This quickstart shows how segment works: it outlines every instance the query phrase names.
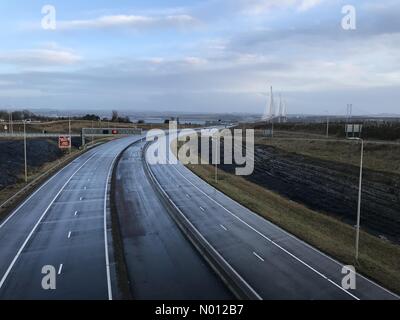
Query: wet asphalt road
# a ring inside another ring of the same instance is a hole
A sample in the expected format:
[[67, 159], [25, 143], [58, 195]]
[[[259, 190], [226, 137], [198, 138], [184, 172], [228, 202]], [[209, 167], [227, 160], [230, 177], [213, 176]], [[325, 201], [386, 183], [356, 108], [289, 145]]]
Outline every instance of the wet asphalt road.
[[146, 175], [143, 166], [142, 149], [145, 143], [140, 143], [132, 146], [124, 153], [117, 167], [116, 176], [116, 204], [119, 217], [126, 261], [132, 294], [135, 299], [164, 299], [168, 300], [185, 299], [193, 300], [214, 299], [230, 299], [234, 298], [219, 278], [182, 233], [170, 216], [166, 208], [155, 192]]
[[[108, 299], [112, 297], [111, 276], [106, 267], [108, 254], [105, 239], [109, 225], [105, 226], [106, 188], [111, 167], [116, 156], [126, 147], [140, 138], [136, 136], [113, 141], [93, 149], [78, 158], [51, 178], [10, 216], [8, 220], [0, 222], [0, 299]], [[52, 265], [56, 271], [56, 290], [43, 290], [41, 283], [44, 276], [41, 272], [44, 265]]]
[[[356, 276], [356, 290], [342, 288], [343, 268], [341, 264], [308, 245], [252, 212], [218, 191], [206, 183], [181, 164], [153, 164], [151, 169], [164, 190], [180, 210], [206, 239], [258, 294], [263, 299], [304, 299], [308, 300], [321, 299], [333, 300], [381, 299], [398, 299], [398, 297], [372, 282], [361, 276]], [[151, 160], [160, 156], [161, 148], [155, 157], [149, 148], [146, 159]], [[166, 143], [161, 138], [158, 143]]]

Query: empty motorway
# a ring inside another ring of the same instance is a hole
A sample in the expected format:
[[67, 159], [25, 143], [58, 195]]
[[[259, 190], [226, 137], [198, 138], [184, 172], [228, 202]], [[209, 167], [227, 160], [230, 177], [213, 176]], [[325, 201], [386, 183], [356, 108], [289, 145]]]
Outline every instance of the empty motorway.
[[[112, 248], [109, 229], [108, 204], [109, 180], [114, 161], [121, 151], [140, 137], [136, 136], [113, 141], [88, 151], [53, 176], [16, 209], [9, 217], [0, 223], [0, 299], [112, 299], [115, 274], [112, 267]], [[57, 270], [56, 290], [42, 290], [43, 266], [52, 266]]]
[[[170, 164], [154, 164], [150, 166], [150, 170], [161, 191], [169, 201], [176, 209], [176, 214], [186, 225], [190, 224], [197, 234], [201, 235], [202, 241], [237, 275], [236, 279], [256, 299], [356, 300], [391, 299], [398, 299], [399, 297], [357, 273], [355, 290], [342, 288], [342, 273], [343, 265], [276, 226], [229, 198], [206, 183], [181, 164], [171, 164], [175, 161], [170, 161]], [[159, 154], [153, 155], [150, 148], [146, 154], [148, 161], [152, 157], [159, 158]], [[165, 144], [167, 139], [160, 139], [154, 143]], [[160, 148], [159, 152], [168, 148]]]
[[[146, 148], [141, 136], [118, 139], [92, 149], [76, 159], [42, 185], [4, 220], [0, 222], [0, 299], [96, 299], [103, 300], [120, 298], [115, 264], [111, 230], [110, 203], [111, 176], [115, 166], [115, 199], [123, 246], [122, 250], [127, 272], [126, 276], [133, 299], [223, 299], [244, 298], [257, 299], [344, 300], [399, 299], [396, 295], [362, 276], [357, 275], [357, 290], [345, 289], [341, 286], [343, 265], [257, 215], [208, 185], [181, 164], [149, 164], [148, 160], [155, 156]], [[42, 283], [44, 266], [52, 266], [56, 271], [56, 290], [43, 290]], [[154, 143], [166, 143], [165, 138]]]

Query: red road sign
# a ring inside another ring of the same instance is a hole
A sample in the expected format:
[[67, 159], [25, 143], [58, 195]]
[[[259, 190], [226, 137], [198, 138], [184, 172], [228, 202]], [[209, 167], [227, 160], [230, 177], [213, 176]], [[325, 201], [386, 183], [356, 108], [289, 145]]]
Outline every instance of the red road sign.
[[59, 136], [59, 148], [62, 149], [69, 149], [71, 146], [71, 137], [69, 136]]

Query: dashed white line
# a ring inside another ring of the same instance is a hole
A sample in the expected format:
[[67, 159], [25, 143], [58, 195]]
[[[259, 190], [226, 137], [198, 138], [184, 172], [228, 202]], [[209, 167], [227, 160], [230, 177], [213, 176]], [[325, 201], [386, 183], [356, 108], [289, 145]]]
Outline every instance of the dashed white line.
[[62, 273], [63, 265], [64, 264], [60, 264], [58, 272], [58, 276], [59, 275]]
[[78, 215], [78, 211], [75, 211], [74, 216], [77, 216]]
[[205, 212], [205, 209], [202, 207], [200, 207], [200, 209], [201, 211]]
[[190, 195], [188, 194], [185, 195], [187, 196], [185, 197], [190, 198]]
[[68, 235], [68, 239], [72, 238], [71, 237], [71, 231], [69, 231]]
[[255, 252], [253, 252], [253, 255], [257, 257], [257, 258], [263, 262], [265, 261], [262, 257]]
[[350, 292], [343, 288], [338, 284], [302, 260], [284, 248], [273, 241], [264, 234], [259, 231], [255, 228], [250, 225], [242, 219], [214, 199], [184, 176], [175, 166], [172, 166], [179, 174], [195, 188], [216, 204], [223, 209], [233, 217], [245, 225], [263, 238], [271, 243], [293, 258], [294, 259], [302, 264], [323, 278], [336, 287], [355, 299], [359, 300], [361, 299]]
[[81, 198], [78, 200], [82, 201], [83, 199], [83, 197], [79, 197]]
[[223, 230], [228, 231], [228, 230], [225, 226], [221, 224], [220, 226]]
[[87, 163], [95, 156], [98, 154], [96, 153], [95, 153], [90, 157], [69, 177], [65, 183], [57, 193], [43, 213], [39, 218], [39, 219], [31, 231], [28, 235], [24, 242], [21, 246], [18, 251], [8, 268], [2, 278], [0, 282], [0, 288], [2, 288], [7, 278], [16, 262], [29, 241], [36, 230], [41, 223], [43, 219], [54, 203], [68, 184], [73, 178], [85, 165]]

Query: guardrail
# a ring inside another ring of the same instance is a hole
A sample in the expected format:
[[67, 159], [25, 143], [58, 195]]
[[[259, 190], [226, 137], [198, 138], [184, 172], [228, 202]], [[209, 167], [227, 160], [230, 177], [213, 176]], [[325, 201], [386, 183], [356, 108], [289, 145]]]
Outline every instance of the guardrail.
[[263, 300], [255, 291], [232, 267], [214, 248], [197, 229], [177, 206], [162, 187], [152, 171], [146, 159], [146, 152], [150, 143], [147, 143], [142, 152], [145, 172], [147, 176], [157, 192], [161, 200], [167, 205], [168, 211], [181, 230], [203, 257], [209, 264], [238, 299], [245, 300]]

